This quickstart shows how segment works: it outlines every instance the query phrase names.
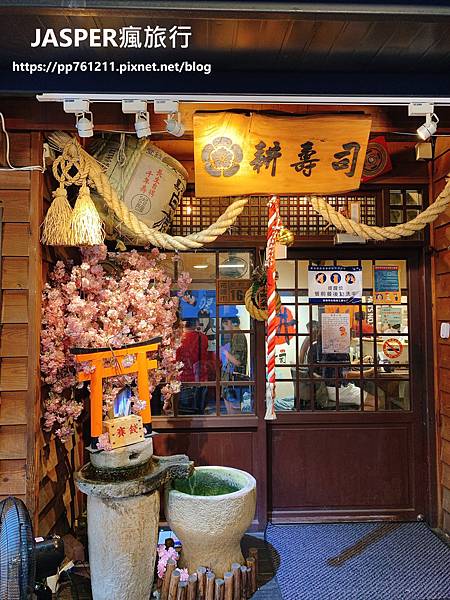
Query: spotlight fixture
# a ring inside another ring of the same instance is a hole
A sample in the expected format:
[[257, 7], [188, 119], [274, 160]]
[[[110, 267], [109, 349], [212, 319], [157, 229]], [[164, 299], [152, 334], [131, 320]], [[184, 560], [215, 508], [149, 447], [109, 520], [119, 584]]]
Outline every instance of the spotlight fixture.
[[[79, 136], [82, 138], [92, 137], [94, 129], [93, 118], [92, 112], [88, 111], [86, 112], [81, 112], [76, 115], [76, 127], [78, 131]], [[85, 116], [89, 115], [90, 117]]]
[[150, 120], [147, 108], [147, 102], [143, 100], [129, 99], [122, 100], [122, 110], [124, 114], [136, 114], [135, 123], [135, 129], [138, 138], [146, 137], [151, 135]]
[[185, 132], [185, 127], [181, 121], [181, 116], [179, 112], [167, 115], [169, 117], [165, 120], [166, 126], [166, 131], [172, 135], [176, 137], [182, 137]]
[[138, 138], [147, 137], [151, 135], [150, 120], [148, 111], [144, 111], [136, 113], [135, 128], [136, 134]]
[[425, 141], [436, 133], [439, 120], [435, 113], [428, 113], [426, 117], [425, 123], [417, 129], [417, 133], [420, 138]]

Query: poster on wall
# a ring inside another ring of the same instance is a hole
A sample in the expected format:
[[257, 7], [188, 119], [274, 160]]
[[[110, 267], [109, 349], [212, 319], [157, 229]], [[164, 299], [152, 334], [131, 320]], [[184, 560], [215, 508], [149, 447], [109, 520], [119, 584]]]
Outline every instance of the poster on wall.
[[362, 267], [324, 266], [309, 266], [308, 271], [308, 288], [309, 302], [313, 304], [325, 304], [329, 303], [342, 304], [356, 304], [362, 301]]
[[323, 313], [321, 318], [322, 336], [322, 354], [348, 354], [350, 350], [350, 315], [347, 313]]
[[401, 304], [400, 272], [399, 267], [394, 265], [390, 266], [386, 266], [374, 266], [373, 276], [374, 282], [374, 304]]
[[194, 116], [194, 142], [195, 188], [197, 197], [234, 196], [242, 194], [297, 194], [300, 189], [302, 193], [336, 193], [358, 189], [364, 162], [371, 125], [371, 118], [355, 115], [337, 115], [297, 117], [293, 116], [272, 116], [253, 113], [249, 115], [228, 112], [208, 113], [197, 112]]
[[402, 306], [380, 305], [379, 322], [379, 329], [382, 333], [397, 332], [401, 332], [402, 318]]
[[200, 289], [202, 290], [189, 290], [180, 298], [180, 315], [183, 320], [187, 319], [200, 318], [204, 316], [208, 316], [214, 320], [216, 316], [216, 290]]

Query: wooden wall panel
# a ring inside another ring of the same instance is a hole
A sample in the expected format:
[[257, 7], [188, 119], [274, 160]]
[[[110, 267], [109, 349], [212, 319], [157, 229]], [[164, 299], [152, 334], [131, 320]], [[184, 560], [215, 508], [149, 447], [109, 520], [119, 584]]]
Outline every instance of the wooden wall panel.
[[30, 230], [28, 223], [4, 223], [2, 238], [2, 256], [8, 256], [25, 257], [29, 255]]
[[3, 221], [6, 223], [29, 222], [29, 215], [30, 195], [29, 190], [20, 190], [10, 191], [0, 190], [0, 202], [3, 207]]
[[28, 289], [28, 259], [24, 258], [14, 258], [11, 257], [7, 258], [2, 258], [2, 289]]
[[[42, 285], [36, 275], [41, 269], [41, 258], [39, 248], [39, 236], [42, 217], [40, 195], [42, 176], [39, 172], [15, 171], [0, 171], [0, 203], [2, 207], [2, 241], [0, 335], [0, 497], [11, 494], [18, 496], [26, 501], [35, 525], [37, 499], [35, 495], [36, 462], [35, 453], [36, 414], [40, 416], [40, 398], [36, 393], [37, 388], [35, 379], [39, 377], [38, 361], [39, 357], [34, 348], [39, 342], [39, 325], [32, 316], [36, 310], [40, 311], [40, 290], [38, 296], [34, 291]], [[42, 160], [42, 142], [40, 134], [12, 133], [10, 137], [11, 147], [11, 162], [18, 166], [37, 164]], [[0, 138], [0, 165], [5, 163], [4, 140]]]
[[26, 459], [27, 455], [27, 425], [6, 425], [4, 426], [0, 426], [0, 460], [17, 459]]
[[[439, 465], [438, 474], [439, 496], [439, 525], [450, 532], [450, 505], [449, 501], [450, 493], [450, 340], [440, 339], [440, 327], [442, 322], [450, 322], [450, 208], [433, 223], [431, 241], [435, 252], [433, 257], [434, 287], [433, 299], [435, 331], [434, 335], [435, 343], [435, 350], [436, 414], [438, 426], [437, 446]], [[438, 138], [435, 149], [435, 159], [433, 163], [433, 197], [437, 196], [445, 186], [446, 177], [450, 170], [450, 138]]]
[[24, 498], [26, 493], [26, 461], [22, 459], [14, 460], [13, 458], [8, 460], [0, 460], [0, 500], [5, 497], [12, 495]]
[[190, 431], [187, 432], [161, 433], [153, 438], [154, 442], [155, 454], [159, 455], [180, 454], [187, 454], [198, 466], [209, 465], [228, 466], [254, 473], [255, 469], [253, 453], [253, 432], [227, 431]]
[[1, 321], [3, 324], [22, 323], [28, 323], [28, 295], [27, 291], [3, 290], [1, 308]]
[[4, 425], [27, 424], [26, 398], [28, 392], [22, 391], [6, 392], [2, 391], [0, 398], [0, 426]]
[[[390, 427], [372, 425], [368, 426], [344, 424], [317, 425], [285, 425], [274, 423], [269, 446], [272, 457], [271, 487], [270, 492], [273, 518], [282, 520], [284, 515], [301, 517], [305, 509], [338, 513], [342, 511], [351, 515], [352, 510], [360, 513], [366, 511], [368, 515], [384, 513], [395, 515], [406, 513], [414, 504], [412, 474], [413, 451], [412, 442], [412, 432], [408, 423]], [[342, 464], [346, 465], [346, 476], [342, 477]]]

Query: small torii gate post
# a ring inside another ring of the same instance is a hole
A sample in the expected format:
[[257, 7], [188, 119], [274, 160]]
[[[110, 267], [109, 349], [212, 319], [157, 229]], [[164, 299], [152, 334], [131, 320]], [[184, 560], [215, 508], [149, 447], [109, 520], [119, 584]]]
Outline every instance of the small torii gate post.
[[[79, 382], [90, 381], [90, 419], [91, 447], [95, 448], [99, 437], [103, 431], [103, 382], [105, 378], [137, 373], [138, 398], [146, 402], [146, 407], [140, 412], [147, 435], [152, 432], [152, 424], [148, 375], [148, 371], [156, 369], [158, 365], [157, 359], [147, 359], [147, 353], [157, 350], [162, 338], [153, 338], [152, 340], [128, 345], [118, 349], [103, 348], [95, 349], [76, 348], [71, 350], [77, 363], [87, 363], [94, 368], [90, 374], [80, 370], [76, 375]], [[123, 366], [124, 357], [135, 355], [135, 362], [130, 366]], [[105, 360], [116, 362], [113, 366], [105, 366]]]

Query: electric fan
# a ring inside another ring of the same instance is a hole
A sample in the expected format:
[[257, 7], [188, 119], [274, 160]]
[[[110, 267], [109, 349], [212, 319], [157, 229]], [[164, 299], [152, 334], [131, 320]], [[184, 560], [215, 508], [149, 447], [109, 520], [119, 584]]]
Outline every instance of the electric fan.
[[45, 578], [55, 574], [64, 556], [64, 545], [62, 539], [58, 536], [34, 539], [30, 516], [23, 501], [11, 496], [0, 502], [0, 600], [27, 600], [34, 597], [43, 600], [52, 598], [51, 590], [45, 584]]

